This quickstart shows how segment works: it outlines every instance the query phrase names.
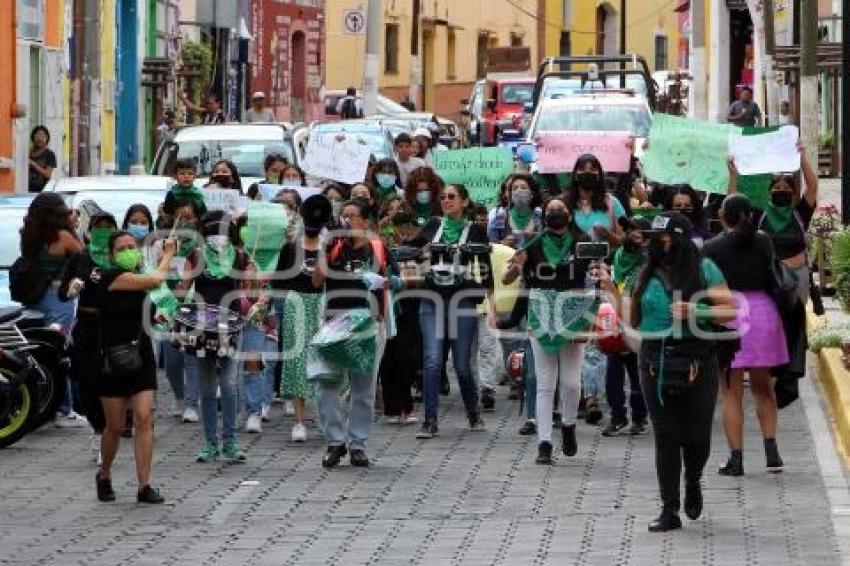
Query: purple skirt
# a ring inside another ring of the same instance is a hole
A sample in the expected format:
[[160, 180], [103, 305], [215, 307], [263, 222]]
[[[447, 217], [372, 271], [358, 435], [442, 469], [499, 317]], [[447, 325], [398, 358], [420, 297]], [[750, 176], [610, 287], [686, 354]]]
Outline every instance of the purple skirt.
[[790, 360], [783, 325], [774, 300], [765, 291], [746, 291], [736, 295], [738, 306], [738, 317], [734, 327], [741, 331], [741, 348], [734, 358], [731, 367], [735, 369], [754, 368], [769, 368], [786, 364]]

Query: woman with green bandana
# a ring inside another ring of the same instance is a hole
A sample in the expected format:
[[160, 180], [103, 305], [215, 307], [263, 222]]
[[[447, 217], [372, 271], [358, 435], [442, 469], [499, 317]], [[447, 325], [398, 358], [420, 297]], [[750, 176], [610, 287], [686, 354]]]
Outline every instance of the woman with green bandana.
[[[197, 372], [201, 390], [201, 413], [205, 442], [197, 457], [197, 462], [210, 462], [216, 460], [221, 453], [227, 461], [244, 462], [246, 458], [237, 441], [237, 380], [238, 374], [236, 361], [230, 358], [198, 357], [187, 353], [185, 360], [187, 372]], [[212, 211], [201, 217], [201, 235], [204, 243], [189, 260], [188, 273], [196, 274], [193, 280], [183, 282], [184, 287], [194, 282], [195, 301], [226, 308], [238, 312], [239, 279], [234, 276], [237, 271], [244, 272], [247, 264], [244, 254], [238, 251], [234, 244], [235, 228], [230, 218], [222, 211]], [[223, 445], [220, 453], [218, 438], [218, 409], [217, 388], [221, 393], [221, 407], [223, 430]]]
[[488, 227], [488, 235], [493, 242], [498, 242], [513, 247], [520, 247], [530, 238], [542, 229], [542, 212], [540, 208], [543, 200], [538, 186], [531, 175], [518, 174], [510, 177], [506, 184], [500, 200], [500, 206], [492, 212]]
[[544, 222], [546, 229], [541, 237], [531, 241], [525, 248], [517, 252], [503, 278], [504, 284], [512, 284], [521, 274], [529, 296], [528, 328], [531, 340], [537, 383], [536, 403], [538, 442], [537, 464], [552, 464], [552, 417], [556, 386], [560, 384], [561, 413], [563, 421], [562, 452], [569, 457], [577, 453], [575, 423], [581, 392], [581, 370], [585, 344], [579, 340], [594, 319], [595, 295], [586, 293], [590, 260], [575, 259], [576, 243], [589, 240], [574, 224], [566, 200], [553, 197], [544, 206]]
[[413, 171], [409, 176], [404, 192], [404, 198], [411, 207], [413, 214], [413, 223], [420, 227], [425, 225], [430, 219], [441, 215], [439, 196], [443, 188], [443, 182], [434, 172], [431, 168], [421, 168]]
[[177, 246], [176, 241], [170, 239], [164, 243], [161, 261], [154, 271], [142, 274], [142, 254], [133, 235], [124, 231], [113, 232], [108, 241], [109, 260], [113, 268], [103, 272], [100, 283], [103, 293], [101, 316], [102, 340], [103, 348], [108, 351], [133, 349], [141, 356], [142, 364], [138, 370], [121, 370], [117, 364], [111, 364], [111, 370], [98, 373], [98, 389], [106, 419], [101, 448], [103, 461], [96, 476], [97, 498], [103, 502], [115, 501], [116, 497], [111, 480], [111, 467], [118, 450], [127, 407], [132, 409], [134, 421], [136, 469], [138, 483], [137, 502], [151, 504], [160, 504], [165, 501], [157, 489], [150, 486], [154, 437], [153, 424], [153, 408], [156, 388], [156, 364], [150, 337], [145, 331], [146, 293], [159, 287], [166, 278]]

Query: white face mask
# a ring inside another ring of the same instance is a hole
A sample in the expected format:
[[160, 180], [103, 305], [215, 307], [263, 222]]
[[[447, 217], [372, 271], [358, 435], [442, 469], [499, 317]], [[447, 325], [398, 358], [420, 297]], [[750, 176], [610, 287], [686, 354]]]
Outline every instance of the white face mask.
[[205, 240], [206, 244], [212, 249], [217, 251], [221, 251], [227, 248], [230, 243], [230, 238], [226, 235], [210, 235]]

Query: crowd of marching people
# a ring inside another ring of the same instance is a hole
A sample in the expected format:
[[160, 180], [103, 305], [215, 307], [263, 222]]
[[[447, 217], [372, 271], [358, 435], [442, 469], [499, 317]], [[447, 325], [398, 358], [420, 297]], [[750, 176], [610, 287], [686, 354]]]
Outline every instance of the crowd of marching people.
[[[720, 475], [743, 475], [743, 392], [748, 382], [763, 437], [767, 468], [783, 467], [777, 440], [778, 407], [792, 400], [805, 349], [803, 314], [809, 290], [806, 232], [817, 203], [817, 177], [803, 156], [801, 174], [776, 174], [771, 181], [768, 205], [760, 210], [738, 191], [736, 166], [731, 160], [728, 196], [712, 204], [691, 186], [644, 183], [637, 162], [629, 174], [607, 175], [596, 155], [583, 155], [564, 178], [517, 172], [505, 179], [491, 209], [475, 201], [465, 185], [445, 183], [431, 167], [426, 137], [401, 135], [396, 141], [397, 158], [371, 161], [364, 180], [352, 185], [324, 181], [320, 193], [301, 200], [308, 176], [280, 155], [267, 156], [265, 182], [243, 188], [236, 166], [226, 160], [214, 165], [208, 187], [233, 189], [267, 205], [238, 212], [209, 210], [192, 161], [176, 162], [173, 185], [159, 211], [136, 204], [120, 219], [100, 210], [70, 211], [58, 194], [42, 193], [32, 202], [21, 233], [21, 255], [32, 260], [51, 283], [35, 306], [73, 338], [73, 386], [56, 422], [89, 424], [97, 436], [96, 498], [112, 502], [111, 469], [122, 435], [134, 438], [139, 502], [160, 503], [165, 499], [152, 484], [156, 375], [164, 374], [174, 401], [168, 412], [188, 425], [199, 422], [197, 463], [246, 461], [238, 433], [260, 434], [277, 397], [292, 416], [291, 441], [302, 442], [319, 433], [327, 446], [321, 465], [332, 469], [347, 456], [352, 466], [370, 466], [367, 448], [378, 401], [385, 425], [415, 425], [420, 441], [455, 432], [441, 428], [440, 399], [450, 391], [447, 367], [456, 377], [470, 431], [484, 430], [486, 415], [498, 402], [498, 385], [510, 385], [511, 399], [522, 399], [522, 435], [538, 435], [537, 465], [553, 464], [557, 445], [567, 458], [579, 454], [576, 426], [599, 426], [604, 437], [653, 432], [662, 508], [650, 531], [681, 528], [680, 507], [691, 520], [702, 514], [702, 472], [709, 458], [712, 421], [719, 393], [729, 453]], [[319, 428], [309, 430], [313, 411]]]

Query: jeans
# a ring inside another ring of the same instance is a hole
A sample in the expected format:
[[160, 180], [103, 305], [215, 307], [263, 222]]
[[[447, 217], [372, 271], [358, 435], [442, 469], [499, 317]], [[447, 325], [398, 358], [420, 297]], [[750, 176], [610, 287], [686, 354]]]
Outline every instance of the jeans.
[[260, 353], [263, 366], [261, 372], [249, 372], [243, 368], [242, 375], [244, 409], [247, 414], [260, 415], [263, 405], [270, 405], [273, 397], [275, 363], [269, 360], [277, 350], [277, 341], [266, 336], [262, 329], [249, 325], [243, 330], [242, 345], [242, 352], [243, 356], [248, 353]]
[[647, 417], [647, 411], [641, 390], [637, 354], [631, 352], [624, 354], [608, 354], [606, 377], [606, 396], [611, 412], [611, 421], [617, 423], [627, 422], [626, 409], [626, 398], [624, 389], [626, 373], [628, 373], [629, 381], [629, 403], [631, 410], [632, 422], [645, 422]]
[[169, 341], [164, 339], [162, 346], [165, 373], [176, 399], [183, 402], [184, 408], [198, 409], [199, 405], [200, 391], [199, 377], [197, 371], [197, 365], [186, 362], [187, 358], [194, 358], [194, 355], [187, 355]]
[[[424, 373], [423, 380], [423, 397], [425, 409], [425, 423], [436, 425], [438, 421], [440, 378], [445, 345], [448, 341], [452, 354], [454, 367], [467, 413], [477, 412], [478, 394], [471, 367], [472, 348], [478, 328], [478, 316], [475, 312], [473, 299], [460, 300], [457, 307], [465, 312], [461, 315], [449, 312], [448, 308], [441, 307], [442, 315], [438, 320], [437, 305], [430, 299], [423, 299], [420, 308], [420, 322], [423, 338]], [[450, 317], [456, 317], [456, 336], [450, 336]]]
[[680, 480], [684, 463], [686, 484], [699, 482], [710, 453], [711, 430], [719, 383], [719, 373], [716, 357], [708, 356], [703, 363], [702, 372], [685, 393], [678, 395], [664, 395], [664, 406], [659, 401], [655, 378], [645, 366], [640, 368], [641, 384], [654, 431], [656, 468], [662, 503], [665, 510], [678, 512], [680, 505]]
[[201, 393], [201, 413], [205, 438], [209, 442], [217, 442], [218, 409], [217, 390], [220, 387], [223, 436], [224, 442], [236, 440], [237, 400], [238, 395], [236, 363], [233, 359], [211, 357], [199, 358], [193, 355], [185, 355], [187, 374], [193, 370], [199, 378]]
[[478, 329], [475, 343], [472, 350], [477, 356], [477, 363], [472, 366], [473, 376], [481, 389], [494, 390], [498, 383], [498, 379], [503, 372], [502, 358], [500, 345], [488, 323], [486, 317], [482, 316], [478, 321]]
[[316, 398], [321, 426], [327, 446], [341, 446], [348, 444], [351, 450], [365, 450], [372, 426], [378, 368], [385, 346], [386, 339], [382, 324], [379, 324], [379, 332], [373, 371], [368, 374], [347, 373], [350, 393], [350, 404], [347, 435], [343, 420], [341, 406], [341, 385], [319, 385]]
[[[76, 318], [77, 300], [61, 301], [58, 296], [59, 282], [53, 282], [48, 287], [44, 295], [33, 308], [44, 315], [48, 325], [56, 324], [60, 326], [60, 331], [68, 336], [71, 335]], [[58, 408], [59, 412], [66, 415], [72, 412], [75, 402], [79, 398], [76, 385], [70, 379], [66, 379], [66, 385], [65, 396]]]
[[531, 345], [533, 352], [537, 382], [536, 405], [538, 438], [539, 442], [551, 442], [553, 422], [553, 409], [556, 387], [560, 381], [561, 410], [563, 425], [574, 425], [581, 393], [581, 362], [585, 349], [583, 343], [568, 343], [555, 354], [549, 354], [542, 348], [537, 340], [531, 339]]
[[607, 362], [606, 357], [593, 343], [584, 348], [584, 355], [581, 364], [581, 371], [583, 391], [585, 397], [599, 397], [605, 388], [606, 366]]
[[531, 346], [531, 339], [526, 339], [523, 344], [524, 356], [524, 396], [527, 420], [536, 420], [536, 407], [537, 381], [535, 367], [535, 360], [533, 350]]

